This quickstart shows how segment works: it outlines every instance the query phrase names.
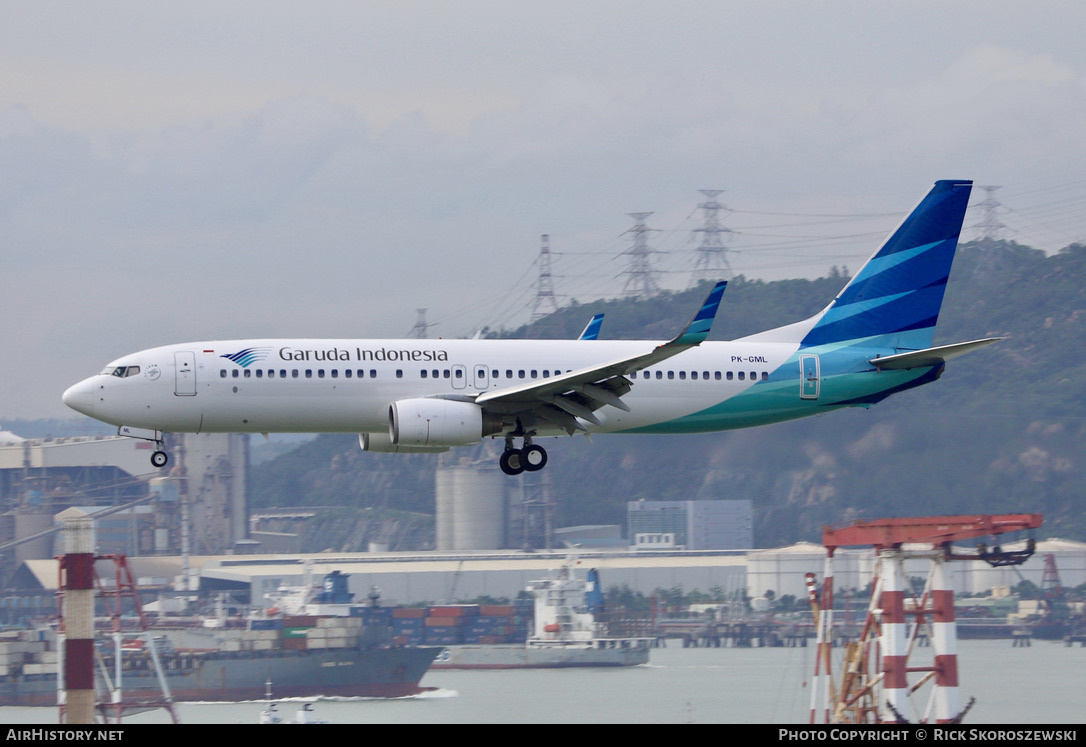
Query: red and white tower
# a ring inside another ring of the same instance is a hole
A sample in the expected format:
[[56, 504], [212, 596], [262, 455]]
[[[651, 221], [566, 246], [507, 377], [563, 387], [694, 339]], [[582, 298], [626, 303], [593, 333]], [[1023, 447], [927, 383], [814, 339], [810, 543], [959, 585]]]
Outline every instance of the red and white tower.
[[[174, 723], [178, 721], [153, 636], [143, 612], [134, 578], [124, 555], [96, 555], [94, 549], [96, 544], [93, 517], [75, 508], [70, 508], [58, 515], [63, 525], [62, 537], [65, 554], [58, 558], [58, 669], [57, 686], [60, 723], [69, 724], [95, 724], [97, 714], [108, 724], [111, 714], [119, 724], [125, 713], [142, 711], [152, 707], [162, 707], [168, 710]], [[142, 694], [137, 703], [125, 701], [123, 693], [123, 655], [121, 635], [122, 603], [129, 598], [139, 621], [139, 627], [152, 658], [154, 671], [161, 690], [161, 698]], [[115, 675], [110, 677], [103, 658], [95, 655], [95, 598], [100, 589], [106, 606], [112, 606], [110, 617], [113, 627]], [[111, 592], [104, 592], [94, 564], [97, 560], [112, 561], [115, 571]], [[96, 697], [96, 674], [102, 677], [103, 689], [109, 691], [110, 703], [98, 703]]]
[[95, 581], [95, 543], [93, 519], [79, 509], [69, 508], [57, 517], [63, 522], [63, 540], [65, 553], [60, 560], [59, 579], [61, 613], [59, 633], [64, 637], [57, 647], [62, 661], [58, 662], [58, 699], [61, 723], [74, 724], [95, 724], [94, 613]]
[[948, 723], [954, 720], [961, 709], [958, 674], [956, 622], [954, 603], [954, 593], [946, 560], [941, 557], [933, 558], [931, 587], [932, 645], [934, 652], [936, 698], [935, 703], [935, 719], [937, 723]]
[[[964, 715], [960, 695], [953, 585], [949, 561], [981, 559], [998, 566], [1020, 564], [1033, 553], [1032, 540], [1025, 551], [990, 551], [982, 544], [975, 555], [954, 554], [952, 542], [1039, 528], [1042, 520], [1039, 514], [1010, 514], [886, 519], [856, 522], [841, 528], [824, 528], [823, 539], [827, 555], [821, 600], [814, 604], [818, 648], [810, 711], [812, 723], [821, 714], [827, 723], [883, 723], [904, 721], [958, 723]], [[837, 663], [841, 675], [834, 681], [830, 649], [835, 636], [832, 613], [833, 579], [832, 562], [836, 548], [844, 546], [873, 546], [876, 554], [870, 604], [859, 637], [843, 646], [843, 660]], [[929, 569], [923, 591], [917, 596], [905, 571], [905, 559], [928, 559]], [[932, 645], [932, 660], [929, 665], [909, 661], [925, 635]], [[922, 703], [921, 687], [932, 684], [928, 700]]]
[[906, 671], [908, 665], [907, 636], [907, 625], [905, 617], [905, 586], [907, 579], [903, 567], [903, 557], [900, 549], [889, 548], [879, 550], [876, 569], [876, 575], [880, 589], [872, 598], [879, 611], [878, 640], [882, 658], [883, 696], [879, 700], [879, 721], [891, 724], [899, 719], [899, 714], [908, 714], [908, 682]]

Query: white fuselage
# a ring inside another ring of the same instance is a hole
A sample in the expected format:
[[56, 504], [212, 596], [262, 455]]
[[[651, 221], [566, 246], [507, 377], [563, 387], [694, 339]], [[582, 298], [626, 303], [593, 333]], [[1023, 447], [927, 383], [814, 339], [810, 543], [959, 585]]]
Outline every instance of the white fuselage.
[[[388, 430], [390, 403], [403, 399], [437, 396], [470, 399], [485, 392], [528, 383], [645, 351], [645, 341], [437, 340], [282, 340], [268, 339], [181, 344], [150, 349], [115, 360], [103, 373], [80, 382], [65, 393], [64, 401], [81, 412], [109, 423], [168, 432], [383, 432]], [[774, 406], [794, 404], [797, 409], [810, 404], [811, 396], [803, 398], [800, 366], [785, 366], [798, 347], [795, 343], [708, 342], [630, 376], [634, 388], [623, 397], [630, 412], [607, 405], [596, 414], [603, 425], [588, 424], [590, 433], [651, 429], [715, 407], [761, 383], [786, 384], [791, 394]], [[716, 430], [746, 425], [737, 411], [685, 428], [674, 424], [668, 432]], [[252, 351], [243, 366], [231, 358], [241, 351]], [[799, 412], [767, 421], [801, 416]]]
[[990, 338], [932, 348], [933, 335], [971, 188], [968, 180], [941, 180], [934, 187], [827, 307], [809, 318], [730, 342], [706, 341], [728, 282], [720, 281], [712, 287], [684, 329], [668, 342], [597, 340], [601, 316], [595, 316], [579, 340], [351, 340], [275, 339], [220, 341], [159, 347], [126, 356], [64, 392], [64, 402], [79, 412], [119, 426], [122, 434], [155, 441], [161, 447], [151, 457], [158, 468], [167, 463], [162, 434], [170, 432], [359, 432], [362, 449], [387, 452], [430, 452], [477, 443], [488, 436], [506, 439], [499, 465], [508, 476], [544, 468], [548, 456], [535, 437], [582, 433], [690, 433], [742, 428], [793, 419], [850, 406], [866, 407], [890, 395], [938, 379], [948, 359], [996, 341]]

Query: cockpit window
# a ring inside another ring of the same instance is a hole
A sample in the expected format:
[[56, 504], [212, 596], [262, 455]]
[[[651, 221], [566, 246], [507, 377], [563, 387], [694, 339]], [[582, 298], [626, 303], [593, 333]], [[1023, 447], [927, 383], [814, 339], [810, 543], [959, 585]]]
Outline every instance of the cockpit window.
[[122, 366], [118, 367], [114, 366], [110, 366], [101, 372], [102, 375], [109, 375], [124, 378], [134, 376], [140, 373], [140, 366]]

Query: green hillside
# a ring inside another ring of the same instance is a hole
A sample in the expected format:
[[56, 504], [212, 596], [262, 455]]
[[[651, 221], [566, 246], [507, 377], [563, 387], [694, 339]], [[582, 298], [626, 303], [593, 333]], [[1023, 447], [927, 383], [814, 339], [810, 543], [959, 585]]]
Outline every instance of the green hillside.
[[[1046, 517], [1043, 535], [1085, 540], [1086, 436], [1086, 246], [1074, 245], [1053, 256], [1011, 243], [961, 246], [934, 342], [941, 344], [989, 336], [1006, 336], [1005, 341], [950, 362], [940, 382], [894, 396], [876, 406], [749, 430], [696, 436], [612, 436], [547, 440], [559, 525], [624, 523], [626, 501], [641, 499], [751, 499], [755, 506], [755, 544], [769, 546], [819, 538], [821, 525], [859, 518], [959, 513], [1040, 512]], [[323, 436], [253, 470], [252, 498], [255, 505], [350, 505], [432, 512], [435, 456], [361, 453], [355, 437]], [[593, 313], [606, 312], [601, 338], [668, 339], [687, 321], [706, 291], [702, 288], [640, 301], [612, 301], [572, 305], [530, 327], [500, 332], [500, 336], [549, 338], [577, 336]], [[765, 282], [736, 277], [724, 297], [711, 338], [729, 339], [801, 319], [821, 309], [847, 282], [836, 270], [824, 279]]]

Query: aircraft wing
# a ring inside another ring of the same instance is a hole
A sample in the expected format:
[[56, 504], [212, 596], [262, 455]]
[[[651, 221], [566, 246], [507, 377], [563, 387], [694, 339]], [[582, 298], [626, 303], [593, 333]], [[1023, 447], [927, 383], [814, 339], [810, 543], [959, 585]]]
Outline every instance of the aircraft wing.
[[609, 404], [625, 411], [631, 410], [621, 399], [633, 386], [626, 376], [667, 359], [700, 344], [708, 335], [727, 282], [722, 280], [711, 290], [701, 307], [681, 333], [673, 339], [641, 354], [569, 372], [550, 378], [482, 393], [474, 401], [494, 412], [516, 413], [529, 411], [566, 428], [568, 432], [585, 429], [576, 418], [600, 425], [593, 411]]
[[999, 337], [994, 337], [919, 350], [871, 359], [869, 362], [881, 370], [897, 370], [936, 365], [950, 359], [1003, 339]]

